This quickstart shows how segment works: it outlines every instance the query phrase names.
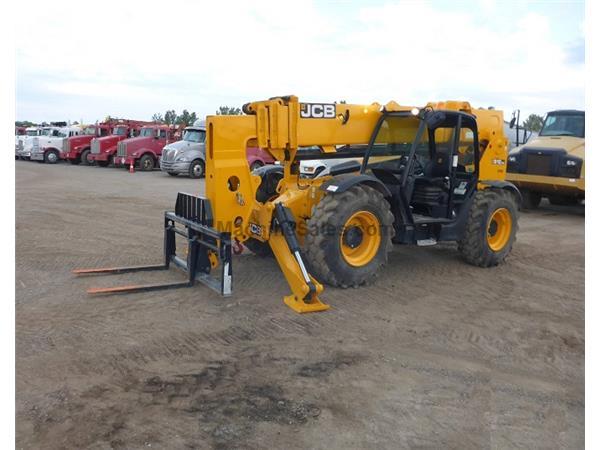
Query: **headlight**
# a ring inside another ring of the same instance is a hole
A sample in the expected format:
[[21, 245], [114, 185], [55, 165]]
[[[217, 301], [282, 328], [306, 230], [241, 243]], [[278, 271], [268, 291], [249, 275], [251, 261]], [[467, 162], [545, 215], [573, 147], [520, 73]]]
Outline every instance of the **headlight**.
[[509, 162], [515, 162], [517, 161], [517, 157], [513, 155], [514, 156], [509, 156], [509, 159], [508, 157]]
[[315, 167], [313, 166], [304, 166], [302, 169], [303, 172], [310, 173], [314, 173], [315, 169]]
[[565, 164], [567, 165], [565, 166], [575, 166], [577, 165], [577, 161], [573, 160], [566, 160]]

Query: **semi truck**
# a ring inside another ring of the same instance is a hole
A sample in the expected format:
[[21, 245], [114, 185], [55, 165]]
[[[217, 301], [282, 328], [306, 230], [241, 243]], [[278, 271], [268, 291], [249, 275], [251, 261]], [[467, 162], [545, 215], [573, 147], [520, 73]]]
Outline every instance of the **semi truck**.
[[78, 136], [83, 132], [83, 128], [79, 126], [70, 126], [61, 128], [55, 135], [54, 133], [50, 136], [41, 136], [34, 139], [30, 159], [35, 161], [53, 164], [57, 163], [60, 159], [60, 155], [64, 139], [71, 137]]
[[142, 127], [155, 124], [152, 122], [148, 122], [132, 120], [120, 120], [112, 129], [111, 134], [101, 137], [92, 138], [90, 146], [90, 151], [88, 159], [94, 162], [100, 167], [117, 166], [115, 159], [118, 143], [126, 139], [138, 136]]
[[[202, 178], [205, 174], [205, 164], [206, 160], [205, 145], [206, 130], [203, 120], [198, 120], [191, 126], [185, 128], [182, 140], [168, 144], [163, 148], [161, 157], [159, 161], [161, 170], [172, 176], [182, 175], [186, 175], [192, 178]], [[272, 164], [274, 160], [271, 155], [257, 147], [247, 147], [247, 158], [250, 169], [254, 170], [267, 164]]]
[[96, 137], [101, 137], [109, 135], [112, 132], [113, 126], [118, 122], [114, 121], [109, 121], [86, 126], [81, 134], [72, 136], [65, 137], [62, 142], [61, 147], [60, 157], [75, 165], [79, 164], [90, 165], [95, 162], [90, 159], [91, 141]]
[[551, 204], [575, 204], [585, 198], [585, 112], [580, 110], [555, 110], [547, 113], [538, 136], [529, 140], [526, 144], [515, 148], [508, 155], [508, 170], [506, 178], [518, 187], [521, 192], [523, 199], [522, 207], [529, 209], [533, 209], [538, 207], [543, 197], [547, 197]]
[[46, 137], [57, 136], [61, 128], [57, 126], [45, 126], [43, 127], [27, 127], [25, 136], [20, 136], [16, 144], [15, 153], [16, 159], [20, 159], [29, 160], [31, 156], [32, 151], [37, 139], [41, 137]]
[[177, 141], [181, 136], [180, 130], [172, 126], [155, 124], [142, 127], [137, 137], [126, 139], [118, 143], [115, 164], [127, 167], [132, 166], [137, 166], [140, 171], [150, 171], [157, 167], [159, 159], [165, 146], [171, 142]]

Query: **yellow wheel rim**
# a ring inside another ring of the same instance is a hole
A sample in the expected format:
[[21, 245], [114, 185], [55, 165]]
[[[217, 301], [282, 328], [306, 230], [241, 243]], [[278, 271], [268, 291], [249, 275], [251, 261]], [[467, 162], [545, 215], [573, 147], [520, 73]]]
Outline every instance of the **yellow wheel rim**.
[[492, 215], [488, 223], [487, 232], [487, 242], [491, 250], [497, 252], [502, 250], [509, 241], [512, 229], [512, 217], [508, 209], [504, 208], [498, 208]]
[[373, 213], [366, 211], [358, 211], [349, 218], [344, 225], [340, 238], [340, 247], [343, 258], [350, 265], [356, 267], [360, 267], [369, 263], [376, 255], [381, 242], [381, 234], [379, 221]]

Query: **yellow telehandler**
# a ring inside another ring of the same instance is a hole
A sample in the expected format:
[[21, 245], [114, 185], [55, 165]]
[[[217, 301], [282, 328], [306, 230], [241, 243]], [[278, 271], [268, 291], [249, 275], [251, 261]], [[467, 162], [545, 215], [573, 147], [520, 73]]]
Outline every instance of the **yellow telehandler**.
[[[319, 298], [325, 283], [340, 287], [355, 287], [372, 282], [387, 259], [393, 244], [433, 245], [441, 241], [454, 241], [467, 263], [483, 267], [495, 266], [504, 260], [515, 241], [520, 194], [516, 187], [505, 180], [508, 143], [503, 131], [502, 111], [474, 109], [466, 102], [451, 101], [428, 104], [424, 107], [401, 106], [397, 103], [362, 105], [326, 103], [300, 103], [294, 95], [245, 104], [242, 116], [208, 116], [206, 123], [206, 197], [179, 193], [174, 211], [165, 212], [164, 225], [165, 262], [159, 265], [75, 270], [80, 275], [115, 273], [169, 268], [171, 263], [187, 271], [188, 277], [185, 282], [89, 289], [92, 294], [120, 293], [188, 286], [200, 281], [224, 295], [232, 293], [232, 245], [240, 242], [259, 255], [274, 255], [291, 289], [283, 301], [295, 311], [302, 313], [329, 309]], [[307, 179], [299, 176], [299, 162], [306, 159], [351, 159], [331, 167], [328, 176]], [[247, 146], [257, 146], [269, 152], [278, 163], [250, 171], [246, 157]], [[188, 250], [185, 260], [176, 254], [175, 234], [186, 237]]]

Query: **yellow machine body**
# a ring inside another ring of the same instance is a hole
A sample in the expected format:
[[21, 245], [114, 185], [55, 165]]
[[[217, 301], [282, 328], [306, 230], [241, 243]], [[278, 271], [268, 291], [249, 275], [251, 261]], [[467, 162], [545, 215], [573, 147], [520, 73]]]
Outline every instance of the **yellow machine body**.
[[[271, 231], [276, 204], [281, 203], [292, 211], [297, 224], [298, 238], [302, 243], [302, 226], [311, 216], [313, 209], [326, 194], [319, 187], [332, 177], [328, 176], [311, 179], [301, 179], [292, 169], [299, 148], [317, 146], [325, 153], [336, 151], [336, 145], [364, 145], [368, 143], [382, 113], [382, 105], [375, 103], [369, 105], [331, 104], [326, 106], [300, 103], [297, 97], [289, 96], [251, 103], [245, 106], [246, 115], [232, 116], [208, 116], [206, 123], [206, 197], [210, 200], [214, 217], [214, 227], [221, 232], [228, 231], [240, 242], [252, 238], [269, 244], [292, 291], [283, 301], [297, 312], [321, 311], [329, 307], [318, 299], [324, 287], [311, 276], [316, 289], [311, 293], [299, 266], [282, 235]], [[468, 102], [449, 101], [427, 104], [434, 109], [465, 111], [476, 117], [480, 143], [486, 147], [479, 165], [480, 180], [504, 180], [506, 175], [507, 147], [508, 142], [503, 131], [503, 116], [501, 111], [472, 109]], [[277, 186], [277, 196], [263, 203], [256, 200], [256, 193], [262, 179], [250, 171], [246, 157], [246, 147], [254, 145], [268, 151], [283, 168], [283, 177]], [[391, 102], [384, 106], [387, 111], [410, 111], [412, 107]], [[312, 116], [305, 118], [307, 108], [313, 108]]]

